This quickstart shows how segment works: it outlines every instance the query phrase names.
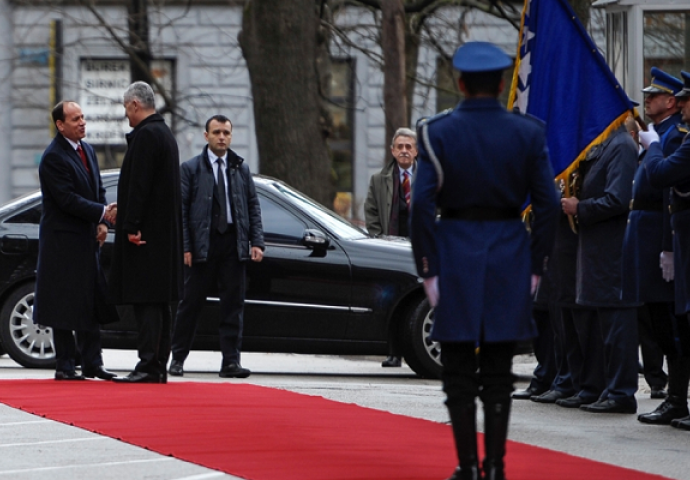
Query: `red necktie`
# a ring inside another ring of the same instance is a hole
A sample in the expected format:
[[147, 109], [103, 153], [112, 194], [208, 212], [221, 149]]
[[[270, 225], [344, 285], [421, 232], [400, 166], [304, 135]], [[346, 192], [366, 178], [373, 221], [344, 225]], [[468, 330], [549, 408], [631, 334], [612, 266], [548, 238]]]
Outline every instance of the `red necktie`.
[[411, 191], [410, 176], [407, 170], [403, 171], [403, 177], [402, 188], [407, 206], [408, 206], [409, 209], [411, 197]]
[[77, 149], [77, 151], [87, 172], [90, 173], [90, 169], [89, 169], [87, 160], [86, 155], [81, 145], [82, 144], [78, 144]]

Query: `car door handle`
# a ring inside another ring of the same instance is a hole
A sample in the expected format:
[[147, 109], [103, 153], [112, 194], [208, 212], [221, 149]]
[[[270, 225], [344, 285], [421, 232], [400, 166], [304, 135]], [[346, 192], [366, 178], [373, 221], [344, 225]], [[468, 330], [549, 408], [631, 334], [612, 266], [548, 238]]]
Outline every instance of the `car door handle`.
[[20, 254], [28, 252], [28, 237], [24, 235], [13, 235], [9, 234], [3, 236], [0, 242], [0, 252], [8, 254]]

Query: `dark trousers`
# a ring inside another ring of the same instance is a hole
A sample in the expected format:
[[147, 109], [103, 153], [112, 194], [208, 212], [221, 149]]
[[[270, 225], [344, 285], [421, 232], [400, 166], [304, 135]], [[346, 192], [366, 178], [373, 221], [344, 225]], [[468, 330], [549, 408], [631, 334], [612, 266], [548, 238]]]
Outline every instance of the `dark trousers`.
[[549, 311], [554, 340], [554, 358], [556, 369], [556, 374], [552, 384], [551, 389], [561, 392], [569, 396], [576, 393], [573, 384], [572, 378], [567, 360], [565, 348], [565, 333], [561, 308], [551, 305]]
[[56, 354], [56, 371], [69, 372], [75, 372], [75, 361], [78, 351], [81, 357], [81, 361], [82, 369], [91, 369], [99, 367], [103, 365], [100, 331], [99, 329], [92, 330], [78, 331], [73, 334], [72, 330], [59, 329], [53, 328], [53, 338]]
[[[666, 336], [660, 331], [659, 335], [655, 335], [655, 329], [665, 329], [667, 325], [670, 329], [671, 321], [670, 314], [667, 304], [663, 303], [648, 303], [637, 308], [637, 316], [638, 330], [644, 377], [650, 387], [661, 389], [665, 387], [668, 380], [668, 376], [663, 369], [664, 354], [657, 340], [658, 336]], [[668, 338], [673, 338], [671, 333]]]
[[554, 335], [549, 310], [535, 307], [532, 311], [532, 315], [537, 327], [538, 335], [533, 342], [534, 351], [537, 362], [530, 384], [530, 387], [540, 391], [545, 390], [549, 390], [556, 376], [557, 372], [554, 350]]
[[605, 386], [604, 351], [602, 338], [596, 317], [596, 309], [586, 309], [561, 307], [561, 315], [564, 329], [565, 351], [574, 389], [577, 395], [588, 401], [596, 401], [604, 390]]
[[639, 341], [637, 331], [636, 308], [596, 308], [596, 316], [599, 323], [604, 344], [604, 350], [606, 373], [606, 397], [621, 403], [636, 403], [634, 395], [638, 388], [638, 349]]
[[[651, 329], [650, 333], [663, 354], [667, 356], [668, 368], [668, 395], [686, 401], [688, 393], [688, 388], [690, 381], [690, 324], [685, 315], [675, 315], [673, 303], [651, 303], [646, 305], [651, 319]], [[651, 384], [645, 375], [647, 382]]]
[[537, 326], [538, 334], [534, 341], [534, 351], [538, 364], [534, 371], [530, 386], [540, 390], [549, 389], [561, 392], [569, 396], [575, 393], [573, 388], [572, 381], [565, 353], [564, 338], [564, 331], [560, 308], [551, 305], [548, 310], [540, 309], [533, 309], [533, 317]]
[[135, 371], [156, 375], [166, 375], [166, 367], [170, 350], [171, 316], [170, 303], [160, 304], [139, 304], [133, 305], [133, 311], [138, 327], [139, 334], [138, 341], [138, 354], [140, 360], [136, 366]]
[[443, 367], [442, 373], [443, 389], [447, 396], [446, 403], [450, 408], [454, 405], [463, 405], [474, 402], [475, 397], [480, 397], [484, 404], [510, 403], [515, 378], [511, 371], [513, 354], [515, 349], [515, 342], [489, 343], [483, 343], [480, 347], [479, 354], [475, 353], [475, 343], [467, 342], [457, 343], [443, 342], [441, 352]]
[[245, 262], [239, 261], [235, 228], [231, 228], [222, 235], [215, 231], [211, 233], [209, 253], [207, 262], [193, 263], [191, 267], [185, 267], [184, 296], [178, 307], [172, 339], [172, 358], [183, 363], [190, 351], [195, 336], [199, 316], [204, 306], [208, 293], [217, 287], [220, 302], [219, 307], [219, 332], [220, 346], [223, 358], [222, 366], [233, 362], [240, 363], [240, 354], [242, 338], [246, 275]]

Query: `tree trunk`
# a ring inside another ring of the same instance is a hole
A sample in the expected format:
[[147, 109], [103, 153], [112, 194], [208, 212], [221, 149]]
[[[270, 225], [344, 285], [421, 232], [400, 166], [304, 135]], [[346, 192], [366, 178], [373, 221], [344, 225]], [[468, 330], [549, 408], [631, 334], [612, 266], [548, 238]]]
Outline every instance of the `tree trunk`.
[[405, 23], [405, 55], [406, 87], [406, 125], [414, 130], [415, 126], [410, 124], [411, 119], [415, 87], [416, 83], [413, 79], [417, 78], [417, 70], [419, 54], [419, 45], [420, 39], [419, 34], [419, 30], [415, 31], [412, 29], [408, 18]]
[[147, 0], [130, 0], [128, 7], [128, 15], [129, 41], [135, 55], [139, 61], [132, 59], [130, 62], [131, 82], [142, 81], [150, 82], [150, 64], [151, 58], [149, 42], [149, 27], [147, 5]]
[[319, 48], [317, 31], [318, 23], [314, 0], [249, 0], [245, 6], [242, 28], [238, 38], [249, 72], [253, 98], [253, 104], [261, 173], [280, 179], [330, 207], [333, 199], [333, 187], [330, 179], [331, 161], [322, 125], [321, 104], [319, 77], [315, 63]]
[[382, 14], [382, 47], [384, 62], [384, 100], [385, 122], [385, 143], [386, 147], [391, 144], [394, 133], [398, 128], [408, 126], [408, 118], [405, 58], [405, 12], [402, 0], [382, 0], [381, 6]]

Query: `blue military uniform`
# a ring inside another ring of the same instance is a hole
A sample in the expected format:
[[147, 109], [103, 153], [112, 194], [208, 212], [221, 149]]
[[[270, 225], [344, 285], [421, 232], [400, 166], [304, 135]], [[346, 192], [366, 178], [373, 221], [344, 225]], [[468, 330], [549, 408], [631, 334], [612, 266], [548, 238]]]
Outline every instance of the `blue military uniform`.
[[[541, 274], [545, 258], [550, 252], [558, 203], [546, 147], [543, 125], [533, 118], [508, 112], [494, 99], [480, 98], [465, 101], [452, 111], [433, 118], [422, 125], [419, 132], [419, 166], [414, 186], [411, 236], [419, 274], [423, 277], [439, 276], [440, 301], [436, 309], [432, 338], [437, 341], [458, 342], [498, 342], [528, 340], [537, 334], [531, 318], [530, 273]], [[513, 210], [513, 217], [494, 221], [447, 218], [443, 211], [471, 212], [473, 208]], [[518, 214], [530, 194], [536, 220], [530, 238]], [[441, 208], [441, 221], [435, 222], [435, 208]], [[432, 159], [432, 154], [438, 156], [437, 164]]]
[[[425, 278], [438, 277], [439, 302], [436, 308], [432, 339], [442, 342], [443, 381], [460, 465], [452, 479], [477, 477], [475, 398], [480, 396], [484, 405], [485, 449], [484, 471], [487, 478], [503, 478], [503, 464], [513, 378], [510, 372], [514, 342], [533, 338], [537, 332], [531, 316], [530, 274], [540, 275], [552, 246], [559, 205], [548, 155], [543, 124], [538, 120], [506, 111], [493, 95], [470, 95], [468, 89], [468, 98], [451, 111], [445, 112], [418, 125], [418, 167], [413, 188], [410, 233], [418, 274]], [[512, 65], [512, 60], [493, 45], [482, 42], [468, 42], [455, 53], [453, 64], [461, 73], [461, 87], [474, 78], [474, 86], [487, 84], [476, 80], [487, 72], [497, 85], [502, 70]], [[519, 215], [529, 197], [536, 216], [530, 237]], [[479, 356], [475, 352], [475, 345], [480, 345]], [[435, 219], [440, 208], [440, 220]]]
[[[671, 224], [674, 232], [673, 239], [675, 282], [675, 309], [677, 317], [673, 318], [671, 331], [666, 334], [665, 342], [662, 347], [667, 355], [669, 372], [669, 386], [667, 399], [653, 412], [637, 417], [643, 423], [670, 424], [675, 427], [690, 430], [690, 419], [687, 402], [687, 393], [690, 380], [690, 328], [687, 314], [690, 310], [690, 293], [688, 287], [690, 277], [690, 136], [686, 136], [682, 144], [673, 154], [666, 156], [663, 146], [663, 135], [659, 141], [651, 144], [643, 162], [644, 169], [651, 184], [656, 187], [671, 187]], [[686, 87], [675, 95], [687, 101], [690, 96], [690, 73], [682, 72]], [[683, 110], [683, 119], [687, 121], [686, 106]]]
[[[672, 302], [674, 298], [673, 284], [663, 280], [659, 266], [659, 253], [672, 250], [670, 229], [667, 204], [668, 190], [652, 186], [647, 177], [641, 160], [633, 182], [632, 200], [623, 247], [623, 278], [622, 293], [623, 299], [636, 302]], [[680, 113], [676, 113], [661, 121], [655, 128], [660, 137], [663, 155], [667, 156], [675, 152], [682, 142], [684, 135], [679, 126], [682, 122]], [[649, 93], [678, 93], [684, 84], [679, 80], [654, 67], [652, 67], [652, 84], [642, 91]]]

